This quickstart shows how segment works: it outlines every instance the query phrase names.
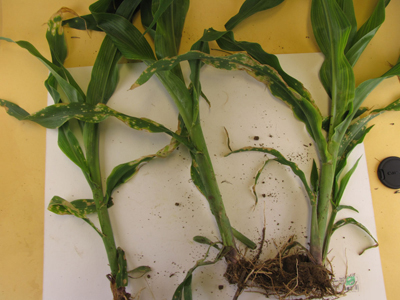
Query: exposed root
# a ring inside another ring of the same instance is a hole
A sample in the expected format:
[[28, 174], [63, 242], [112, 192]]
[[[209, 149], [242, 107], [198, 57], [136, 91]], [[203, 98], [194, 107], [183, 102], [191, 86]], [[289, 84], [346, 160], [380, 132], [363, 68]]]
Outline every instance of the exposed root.
[[131, 294], [127, 293], [125, 289], [125, 287], [117, 287], [115, 280], [111, 275], [107, 275], [107, 277], [110, 281], [110, 285], [112, 292], [113, 296], [113, 300], [130, 300], [132, 299]]
[[237, 284], [237, 290], [233, 299], [236, 300], [245, 289], [252, 288], [257, 288], [259, 292], [267, 297], [272, 296], [276, 296], [280, 299], [286, 299], [291, 296], [300, 297], [311, 299], [336, 296], [337, 297], [342, 295], [344, 291], [338, 291], [333, 284], [333, 273], [325, 267], [315, 263], [309, 251], [296, 242], [292, 238], [280, 249], [275, 257], [264, 261], [260, 260], [260, 256], [265, 239], [265, 230], [263, 230], [262, 242], [258, 251], [254, 257], [250, 259], [243, 256], [235, 263], [229, 263], [225, 275], [230, 284]]

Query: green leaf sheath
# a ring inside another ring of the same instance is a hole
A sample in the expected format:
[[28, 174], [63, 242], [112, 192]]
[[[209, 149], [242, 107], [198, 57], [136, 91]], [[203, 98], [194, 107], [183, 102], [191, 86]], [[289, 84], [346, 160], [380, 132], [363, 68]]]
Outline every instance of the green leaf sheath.
[[252, 15], [258, 12], [269, 9], [278, 5], [284, 1], [282, 0], [246, 0], [242, 5], [238, 13], [229, 20], [225, 25], [226, 30], [231, 30], [235, 27], [241, 22]]

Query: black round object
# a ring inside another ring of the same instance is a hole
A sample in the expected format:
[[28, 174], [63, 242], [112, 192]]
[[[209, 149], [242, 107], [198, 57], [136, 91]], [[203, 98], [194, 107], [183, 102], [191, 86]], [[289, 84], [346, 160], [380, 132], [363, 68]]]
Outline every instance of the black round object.
[[400, 158], [398, 157], [393, 156], [385, 159], [381, 162], [378, 168], [378, 177], [383, 184], [388, 187], [394, 189], [399, 189], [400, 187]]

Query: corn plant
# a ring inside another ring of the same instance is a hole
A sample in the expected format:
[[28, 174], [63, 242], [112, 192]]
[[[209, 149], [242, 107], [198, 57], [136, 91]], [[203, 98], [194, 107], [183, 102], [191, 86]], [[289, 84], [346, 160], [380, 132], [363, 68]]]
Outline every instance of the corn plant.
[[211, 29], [206, 30], [199, 43], [216, 41], [221, 49], [232, 52], [242, 52], [222, 57], [214, 57], [204, 53], [193, 51], [176, 57], [163, 59], [152, 64], [134, 84], [138, 85], [143, 84], [156, 72], [167, 70], [184, 60], [199, 60], [220, 69], [231, 70], [245, 70], [248, 74], [266, 85], [274, 96], [287, 104], [292, 110], [295, 117], [303, 123], [315, 143], [319, 158], [319, 163], [314, 161], [311, 174], [308, 178], [296, 164], [287, 159], [277, 149], [248, 147], [231, 152], [258, 151], [273, 155], [276, 161], [290, 168], [300, 178], [308, 196], [312, 214], [311, 219], [310, 251], [316, 263], [322, 265], [326, 260], [331, 236], [338, 229], [351, 223], [367, 233], [375, 242], [374, 247], [378, 244], [366, 227], [351, 217], [336, 221], [336, 216], [339, 211], [345, 209], [357, 211], [353, 206], [340, 205], [340, 202], [346, 187], [358, 163], [345, 172], [348, 156], [357, 145], [361, 143], [366, 135], [372, 129], [366, 125], [372, 119], [386, 111], [400, 111], [400, 99], [383, 108], [370, 110], [362, 106], [363, 101], [378, 84], [385, 79], [400, 75], [400, 61], [380, 77], [365, 81], [356, 87], [354, 77], [353, 68], [362, 53], [385, 19], [385, 8], [390, 1], [380, 0], [369, 18], [358, 30], [352, 1], [313, 0], [311, 8], [311, 21], [316, 40], [325, 58], [319, 74], [323, 85], [330, 99], [330, 111], [328, 116], [322, 116], [312, 97], [303, 84], [286, 73], [280, 65], [277, 57], [264, 51], [259, 44], [235, 40], [232, 30], [235, 24], [227, 24], [226, 31], [221, 32]]
[[[58, 128], [58, 145], [67, 157], [81, 169], [92, 191], [93, 199], [79, 199], [70, 202], [58, 196], [54, 196], [49, 203], [48, 209], [54, 213], [61, 215], [72, 215], [81, 219], [87, 223], [98, 233], [104, 244], [111, 272], [107, 276], [109, 280], [114, 299], [129, 299], [130, 294], [125, 291], [128, 281], [128, 273], [137, 271], [141, 273], [149, 271], [149, 267], [140, 267], [128, 272], [124, 250], [116, 246], [108, 209], [113, 205], [112, 194], [116, 188], [131, 178], [139, 169], [141, 165], [157, 157], [165, 157], [174, 150], [178, 144], [175, 140], [155, 154], [146, 156], [115, 167], [107, 179], [106, 186], [103, 187], [99, 153], [99, 121], [106, 119], [99, 113], [113, 94], [118, 82], [118, 68], [117, 64], [122, 55], [108, 37], [104, 39], [92, 71], [90, 82], [86, 95], [82, 90], [63, 64], [67, 56], [67, 49], [62, 26], [62, 14], [71, 10], [63, 8], [49, 20], [46, 36], [50, 49], [52, 62], [40, 54], [33, 45], [25, 41], [18, 41], [14, 43], [27, 50], [47, 67], [50, 73], [45, 85], [55, 104], [35, 114], [31, 115], [14, 103], [0, 99], [0, 105], [5, 108], [8, 114], [20, 120], [31, 120], [47, 128]], [[92, 12], [113, 12], [130, 21], [140, 4], [136, 1], [125, 1], [115, 8], [112, 1], [100, 1], [93, 4], [90, 8]], [[123, 114], [118, 114], [119, 118], [132, 124], [136, 129], [159, 132], [158, 125], [147, 120], [134, 118], [127, 121]], [[83, 111], [85, 107], [97, 108], [77, 122], [70, 117], [71, 111], [78, 113]], [[100, 229], [93, 223], [87, 215], [96, 213], [99, 221]], [[5, 41], [14, 42], [8, 38], [0, 38]], [[83, 136], [82, 144], [79, 136]], [[85, 27], [89, 24], [84, 22]]]

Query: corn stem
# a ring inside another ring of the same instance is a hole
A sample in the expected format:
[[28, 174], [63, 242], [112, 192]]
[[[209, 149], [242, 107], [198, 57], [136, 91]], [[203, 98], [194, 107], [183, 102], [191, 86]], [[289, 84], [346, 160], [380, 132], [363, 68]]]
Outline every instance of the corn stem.
[[112, 228], [107, 205], [103, 193], [100, 165], [99, 152], [99, 125], [97, 124], [86, 123], [84, 129], [86, 154], [90, 172], [88, 181], [93, 194], [102, 234], [101, 236], [105, 247], [111, 271], [112, 276], [114, 279], [118, 271], [117, 251]]
[[200, 124], [199, 120], [192, 128], [191, 137], [197, 152], [194, 155], [194, 163], [197, 163], [198, 171], [204, 187], [205, 196], [210, 206], [210, 210], [214, 216], [218, 226], [222, 241], [224, 246], [228, 252], [233, 251], [226, 259], [236, 259], [236, 247], [231, 225], [227, 215], [217, 181], [215, 175], [202, 130]]

